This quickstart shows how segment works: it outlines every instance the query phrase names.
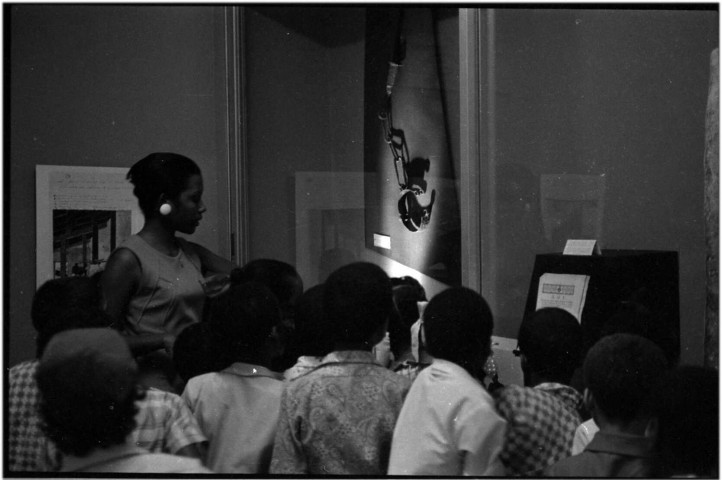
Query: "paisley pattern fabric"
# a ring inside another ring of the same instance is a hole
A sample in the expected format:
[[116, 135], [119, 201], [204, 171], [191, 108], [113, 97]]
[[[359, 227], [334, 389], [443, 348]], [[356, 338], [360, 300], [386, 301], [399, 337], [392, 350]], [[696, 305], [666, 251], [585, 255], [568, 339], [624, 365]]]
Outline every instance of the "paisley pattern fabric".
[[336, 351], [326, 356], [316, 368], [288, 382], [283, 394], [280, 417], [271, 466], [271, 473], [294, 474], [366, 475], [386, 475], [394, 426], [410, 386], [409, 380], [377, 364], [372, 353], [364, 351]]

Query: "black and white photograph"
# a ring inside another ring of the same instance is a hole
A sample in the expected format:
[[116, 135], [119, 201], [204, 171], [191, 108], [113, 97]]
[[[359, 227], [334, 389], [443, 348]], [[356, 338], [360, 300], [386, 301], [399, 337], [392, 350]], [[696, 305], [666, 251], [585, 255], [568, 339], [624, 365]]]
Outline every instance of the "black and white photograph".
[[4, 372], [2, 477], [212, 476], [373, 478], [516, 477], [719, 478], [719, 61], [719, 2], [596, 3], [380, 2], [13, 2], [4, 2], [3, 308]]

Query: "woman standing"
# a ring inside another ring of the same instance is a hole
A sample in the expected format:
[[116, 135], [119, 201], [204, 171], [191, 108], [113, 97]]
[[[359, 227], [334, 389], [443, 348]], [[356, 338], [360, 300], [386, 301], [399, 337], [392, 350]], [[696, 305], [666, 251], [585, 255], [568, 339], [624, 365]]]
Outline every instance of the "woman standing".
[[145, 223], [139, 233], [130, 237], [112, 253], [102, 277], [102, 286], [107, 312], [114, 318], [116, 327], [125, 335], [132, 350], [145, 370], [164, 373], [145, 383], [170, 390], [170, 383], [162, 381], [172, 378], [170, 355], [175, 338], [183, 328], [201, 321], [206, 298], [210, 291], [224, 285], [234, 264], [199, 245], [176, 236], [176, 232], [194, 234], [206, 209], [202, 201], [203, 185], [201, 171], [194, 161], [181, 155], [172, 153], [152, 153], [136, 163], [126, 176], [134, 186], [134, 192], [145, 218]]

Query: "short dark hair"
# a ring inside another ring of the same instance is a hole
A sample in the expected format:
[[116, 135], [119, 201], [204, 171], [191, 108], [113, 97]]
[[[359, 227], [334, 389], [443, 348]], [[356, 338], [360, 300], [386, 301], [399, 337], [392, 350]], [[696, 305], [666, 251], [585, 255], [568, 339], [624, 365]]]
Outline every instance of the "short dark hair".
[[72, 405], [77, 411], [68, 417], [68, 409], [58, 403], [44, 399], [53, 396], [53, 390], [46, 389], [40, 402], [40, 411], [42, 418], [41, 428], [48, 438], [53, 441], [61, 452], [81, 457], [86, 455], [96, 448], [105, 448], [116, 445], [123, 444], [126, 438], [136, 427], [135, 415], [139, 412], [136, 402], [144, 398], [146, 392], [139, 387], [135, 392], [118, 403], [114, 401], [112, 410], [108, 408], [108, 399], [94, 398], [94, 402]]
[[699, 477], [718, 478], [719, 432], [719, 387], [718, 372], [712, 368], [696, 366], [680, 366], [668, 373], [660, 383], [654, 395], [654, 411], [658, 418], [659, 424], [656, 446], [654, 476], [661, 478], [693, 474]]
[[393, 308], [393, 301], [390, 280], [386, 273], [377, 265], [365, 262], [355, 262], [337, 269], [330, 275], [325, 283], [323, 303], [326, 320], [334, 342], [363, 342], [369, 340], [376, 330], [386, 322]]
[[525, 317], [521, 324], [518, 335], [518, 347], [527, 359], [527, 365], [530, 370], [540, 375], [562, 383], [569, 383], [574, 372], [581, 362], [582, 352], [582, 329], [580, 324], [574, 316], [565, 310], [557, 308], [542, 308]]
[[285, 315], [292, 310], [294, 300], [294, 296], [298, 294], [298, 285], [303, 292], [303, 281], [294, 266], [290, 264], [279, 260], [266, 258], [261, 258], [250, 261], [242, 267], [234, 269], [231, 273], [231, 283], [238, 284], [251, 281], [260, 282], [270, 289], [277, 298], [281, 307]]
[[113, 322], [112, 318], [102, 311], [100, 306], [101, 296], [96, 278], [80, 277], [65, 277], [46, 281], [40, 286], [34, 295], [31, 307], [31, 317], [33, 326], [37, 332], [36, 343], [36, 357], [41, 356], [49, 340], [56, 334], [62, 331], [76, 328], [109, 327]]
[[487, 303], [479, 293], [464, 287], [451, 287], [431, 298], [424, 311], [423, 318], [423, 326], [425, 334], [427, 351], [434, 357], [447, 360], [462, 366], [466, 367], [477, 357], [490, 354], [490, 344], [493, 327], [493, 318], [492, 313]]
[[219, 354], [211, 332], [211, 327], [208, 322], [198, 322], [185, 327], [178, 335], [173, 345], [173, 364], [178, 375], [185, 383], [191, 378], [203, 374], [220, 370], [227, 367], [227, 363]]
[[401, 277], [391, 277], [392, 288], [395, 288], [399, 286], [409, 286], [414, 287], [416, 291], [416, 295], [419, 297], [419, 301], [427, 301], [426, 293], [424, 288], [418, 280], [413, 277], [409, 276], [403, 276]]
[[155, 215], [156, 202], [161, 195], [165, 195], [169, 198], [176, 199], [180, 193], [187, 188], [189, 178], [194, 175], [201, 175], [200, 169], [194, 161], [180, 154], [164, 152], [156, 152], [148, 155], [134, 164], [130, 169], [126, 177], [134, 186], [133, 194], [138, 198], [139, 206], [146, 217]]
[[598, 408], [611, 419], [627, 422], [650, 414], [650, 393], [658, 383], [667, 368], [667, 361], [662, 350], [649, 340], [637, 335], [620, 333], [604, 337], [597, 342], [589, 351], [583, 365], [583, 376], [585, 384], [593, 396], [596, 408]]
[[248, 282], [241, 284], [233, 285], [211, 302], [209, 321], [214, 343], [219, 346], [219, 353], [230, 363], [244, 359], [249, 360], [254, 358], [266, 344], [274, 329], [281, 321], [281, 314], [278, 300], [268, 287], [258, 282]]
[[323, 284], [318, 284], [304, 292], [299, 299], [295, 308], [295, 327], [290, 339], [290, 343], [287, 347], [291, 358], [296, 358], [303, 355], [316, 356], [323, 356], [329, 353], [333, 348], [323, 312], [323, 298], [324, 288]]
[[638, 335], [651, 340], [650, 335], [650, 327], [652, 323], [651, 312], [647, 307], [637, 302], [627, 301], [622, 301], [617, 304], [612, 314], [602, 327], [600, 337], [607, 336], [616, 333], [626, 333]]
[[41, 428], [64, 454], [84, 456], [96, 449], [122, 444], [136, 425], [135, 416], [137, 412], [136, 401], [143, 398], [146, 392], [137, 385], [138, 371], [126, 342], [117, 331], [106, 328], [94, 329], [86, 328], [65, 331], [55, 336], [49, 343], [39, 363], [36, 376], [40, 399]]
[[417, 302], [426, 301], [425, 293], [414, 285], [406, 283], [400, 283], [392, 288], [394, 303], [396, 307], [395, 315], [390, 318], [388, 332], [389, 330], [390, 347], [395, 356], [400, 356], [407, 349], [411, 346], [411, 333], [410, 328], [420, 317]]

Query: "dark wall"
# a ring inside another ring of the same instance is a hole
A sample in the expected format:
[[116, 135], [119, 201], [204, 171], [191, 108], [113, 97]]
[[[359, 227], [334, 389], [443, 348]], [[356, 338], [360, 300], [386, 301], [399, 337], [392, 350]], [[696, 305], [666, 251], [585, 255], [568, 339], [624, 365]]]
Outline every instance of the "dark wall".
[[295, 264], [295, 214], [294, 191], [295, 171], [363, 171], [363, 52], [364, 8], [255, 7], [246, 9], [248, 148], [250, 190], [250, 258], [270, 257]]
[[10, 130], [6, 137], [5, 178], [6, 221], [9, 228], [5, 237], [6, 298], [5, 323], [10, 364], [34, 357], [34, 335], [29, 316], [31, 300], [36, 287], [35, 268], [35, 164], [57, 165], [127, 167], [152, 151], [178, 151], [196, 160], [203, 170], [205, 186], [204, 199], [209, 209], [193, 240], [228, 255], [227, 196], [227, 153], [225, 123], [226, 96], [223, 57], [223, 8], [182, 6], [4, 5], [6, 17], [10, 21], [7, 77], [10, 103], [6, 105], [6, 125]]
[[[679, 252], [682, 361], [701, 363], [703, 348], [705, 291], [704, 174], [704, 128], [710, 54], [718, 43], [718, 13], [714, 11], [654, 10], [551, 10], [497, 9], [496, 14], [496, 158], [498, 165], [520, 164], [536, 175], [551, 173], [605, 175], [607, 189], [601, 248], [624, 249], [673, 250]], [[526, 259], [498, 267], [530, 272], [533, 255]], [[500, 326], [506, 336], [514, 335], [519, 319], [510, 318]], [[515, 237], [513, 228], [499, 241], [501, 245], [526, 241]], [[535, 248], [549, 248], [538, 243]], [[562, 251], [557, 244], [552, 251]]]

